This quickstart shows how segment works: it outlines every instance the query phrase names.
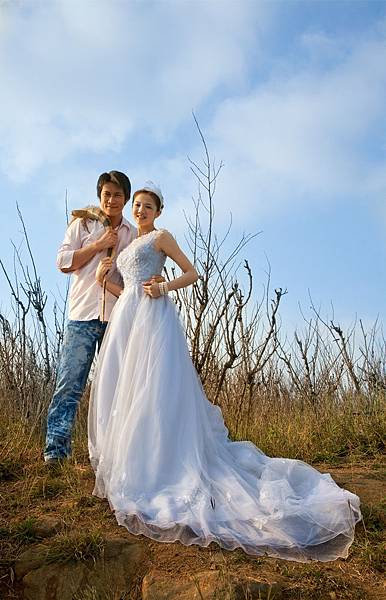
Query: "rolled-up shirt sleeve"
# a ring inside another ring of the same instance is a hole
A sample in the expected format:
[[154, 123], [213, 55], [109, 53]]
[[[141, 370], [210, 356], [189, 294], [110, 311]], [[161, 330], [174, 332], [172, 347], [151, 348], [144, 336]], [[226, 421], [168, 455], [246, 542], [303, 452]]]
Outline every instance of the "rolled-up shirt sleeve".
[[66, 268], [71, 268], [73, 259], [74, 252], [82, 247], [81, 226], [81, 219], [75, 219], [68, 227], [63, 241], [58, 251], [57, 256], [56, 263], [59, 270]]

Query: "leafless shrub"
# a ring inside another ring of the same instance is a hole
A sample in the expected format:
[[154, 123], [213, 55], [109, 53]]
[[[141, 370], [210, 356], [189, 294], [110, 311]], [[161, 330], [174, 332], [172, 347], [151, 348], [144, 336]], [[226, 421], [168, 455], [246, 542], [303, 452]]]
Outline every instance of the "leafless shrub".
[[10, 272], [0, 258], [0, 266], [9, 286], [12, 302], [11, 308], [12, 318], [0, 312], [0, 393], [5, 402], [15, 409], [22, 419], [31, 419], [40, 424], [41, 417], [45, 412], [48, 400], [52, 392], [55, 378], [55, 367], [60, 346], [63, 336], [65, 304], [60, 308], [56, 302], [53, 307], [55, 332], [51, 330], [46, 314], [47, 308], [47, 294], [43, 290], [31, 247], [27, 230], [18, 204], [17, 209], [23, 232], [23, 242], [27, 250], [27, 264], [23, 259], [20, 246], [13, 245], [14, 255], [12, 272]]
[[[280, 288], [272, 290], [268, 270], [263, 292], [258, 295], [249, 262], [242, 257], [257, 234], [244, 235], [229, 250], [232, 221], [222, 238], [216, 231], [214, 200], [217, 180], [222, 167], [211, 160], [204, 136], [196, 120], [204, 151], [203, 163], [189, 159], [190, 168], [197, 182], [198, 190], [193, 202], [193, 217], [187, 216], [187, 242], [200, 275], [199, 281], [191, 288], [180, 290], [175, 294], [175, 300], [183, 318], [193, 361], [210, 400], [221, 406], [232, 436], [237, 439], [249, 438], [268, 453], [318, 460], [355, 452], [374, 454], [384, 447], [386, 382], [386, 343], [379, 322], [367, 330], [361, 320], [345, 329], [335, 316], [324, 318], [311, 301], [311, 317], [301, 312], [304, 324], [296, 330], [292, 339], [283, 330], [279, 316], [281, 303], [287, 291]], [[12, 412], [22, 420], [42, 425], [55, 380], [55, 368], [63, 337], [66, 297], [54, 307], [54, 323], [51, 330], [47, 316], [47, 295], [43, 290], [22, 216], [19, 210], [29, 265], [24, 265], [21, 248], [15, 246], [12, 272], [0, 261], [0, 266], [9, 286], [12, 299], [13, 319], [0, 313], [0, 401], [2, 408]], [[76, 431], [84, 444], [87, 404], [83, 403]]]
[[[243, 261], [245, 288], [241, 285], [238, 277], [240, 270], [240, 254], [248, 244], [257, 234], [243, 235], [237, 243], [226, 252], [226, 247], [232, 225], [231, 221], [225, 234], [219, 239], [214, 227], [215, 219], [214, 198], [216, 191], [216, 182], [222, 167], [222, 162], [217, 166], [210, 158], [206, 142], [197, 120], [194, 116], [197, 129], [203, 145], [204, 157], [202, 164], [189, 159], [190, 168], [196, 179], [198, 186], [197, 197], [193, 199], [194, 207], [194, 217], [186, 217], [188, 227], [187, 242], [200, 275], [198, 282], [190, 289], [179, 290], [176, 295], [176, 302], [184, 316], [187, 335], [191, 350], [192, 359], [203, 384], [214, 403], [218, 403], [221, 394], [226, 390], [229, 374], [236, 369], [243, 369], [247, 385], [246, 393], [250, 402], [258, 373], [264, 369], [265, 365], [274, 351], [277, 326], [276, 316], [282, 296], [285, 292], [276, 289], [275, 299], [267, 310], [268, 326], [261, 339], [257, 341], [256, 332], [260, 323], [261, 304], [253, 304], [253, 275], [247, 260]], [[256, 349], [251, 343], [256, 341]]]
[[[180, 290], [176, 296], [176, 302], [184, 318], [193, 361], [208, 395], [213, 402], [221, 405], [232, 433], [236, 437], [260, 437], [267, 422], [279, 419], [283, 428], [290, 419], [303, 415], [304, 423], [313, 422], [314, 432], [318, 425], [327, 430], [334, 419], [346, 419], [346, 432], [340, 432], [346, 439], [344, 452], [350, 444], [350, 427], [354, 427], [358, 416], [373, 414], [384, 418], [381, 406], [385, 398], [386, 372], [385, 341], [377, 324], [367, 332], [360, 321], [360, 332], [356, 323], [345, 331], [335, 318], [325, 320], [311, 301], [311, 318], [302, 314], [304, 326], [295, 332], [292, 341], [280, 329], [279, 313], [280, 305], [286, 291], [281, 288], [271, 291], [269, 270], [263, 297], [257, 299], [254, 287], [254, 279], [248, 261], [241, 262], [240, 255], [256, 235], [245, 235], [226, 253], [231, 224], [223, 237], [219, 238], [216, 232], [214, 201], [217, 180], [223, 164], [217, 166], [210, 158], [206, 142], [196, 118], [196, 124], [203, 146], [204, 158], [202, 164], [189, 159], [190, 167], [198, 185], [193, 217], [186, 216], [188, 231], [187, 241], [200, 275], [199, 281], [190, 289]], [[377, 429], [373, 444], [383, 446], [383, 440]], [[375, 429], [380, 424], [376, 418]], [[240, 282], [240, 276], [244, 283], [244, 289]]]

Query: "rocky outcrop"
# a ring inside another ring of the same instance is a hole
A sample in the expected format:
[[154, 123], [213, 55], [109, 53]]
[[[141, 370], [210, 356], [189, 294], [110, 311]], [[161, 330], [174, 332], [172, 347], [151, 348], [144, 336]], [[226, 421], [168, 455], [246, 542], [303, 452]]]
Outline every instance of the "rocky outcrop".
[[45, 562], [45, 556], [47, 552], [47, 547], [42, 544], [42, 545], [33, 546], [22, 553], [16, 561], [14, 568], [17, 579], [21, 579], [28, 573], [32, 571], [41, 567]]
[[137, 577], [144, 560], [144, 554], [143, 547], [138, 543], [130, 541], [124, 538], [111, 538], [104, 541], [103, 553], [100, 558], [86, 561], [47, 564], [47, 549], [44, 545], [36, 546], [21, 555], [15, 566], [15, 571], [18, 578], [22, 578], [25, 600], [83, 600], [87, 598], [102, 599], [115, 597], [119, 598], [127, 594]]
[[[53, 561], [54, 557], [48, 544], [42, 543], [31, 547], [19, 557], [15, 564], [16, 577], [23, 582], [24, 600], [106, 600], [106, 598], [129, 598], [133, 586], [141, 585], [139, 577], [144, 573], [145, 556], [144, 547], [136, 540], [131, 540], [125, 537], [111, 537], [104, 540], [100, 555], [87, 560]], [[142, 600], [246, 600], [281, 600], [281, 584], [273, 577], [265, 576], [264, 581], [238, 576], [220, 569], [199, 572], [179, 581], [169, 573], [153, 570], [142, 579]], [[52, 521], [51, 525], [55, 528], [57, 524]]]
[[145, 576], [142, 585], [142, 600], [246, 600], [281, 600], [281, 586], [277, 581], [263, 582], [250, 579], [241, 580], [229, 575], [224, 575], [217, 571], [207, 571], [192, 575], [190, 581], [179, 583], [169, 576], [154, 571]]

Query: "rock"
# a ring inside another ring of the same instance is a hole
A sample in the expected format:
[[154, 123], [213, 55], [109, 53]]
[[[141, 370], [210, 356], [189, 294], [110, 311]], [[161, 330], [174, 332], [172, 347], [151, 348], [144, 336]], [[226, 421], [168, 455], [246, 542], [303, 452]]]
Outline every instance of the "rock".
[[40, 519], [33, 524], [33, 532], [37, 538], [45, 538], [49, 537], [57, 532], [61, 527], [61, 522], [57, 517], [48, 516], [43, 519]]
[[[82, 591], [82, 587], [84, 588], [85, 577], [86, 565], [83, 563], [71, 563], [67, 564], [52, 564], [43, 566], [30, 572], [23, 578], [24, 590], [24, 600], [73, 600], [75, 594]], [[94, 599], [98, 596], [92, 596]]]
[[122, 552], [127, 551], [129, 545], [131, 547], [136, 547], [141, 548], [137, 543], [129, 541], [127, 538], [113, 537], [106, 540], [104, 547], [104, 559], [107, 560], [113, 559], [120, 556]]
[[216, 590], [219, 577], [219, 572], [209, 571], [198, 574], [195, 578], [188, 582], [178, 583], [170, 577], [152, 572], [144, 577], [142, 584], [142, 600], [209, 600], [213, 595], [214, 590]]
[[35, 563], [31, 570], [23, 577], [24, 593], [24, 600], [70, 600], [88, 598], [95, 600], [126, 596], [137, 576], [144, 559], [144, 551], [141, 545], [123, 538], [113, 538], [106, 540], [103, 557], [94, 560], [64, 563], [40, 564]]
[[20, 579], [24, 577], [29, 572], [40, 567], [44, 564], [45, 560], [45, 556], [47, 552], [47, 547], [43, 545], [40, 545], [31, 547], [19, 556], [19, 557], [15, 562], [15, 573], [17, 578]]
[[280, 583], [276, 581], [270, 582], [271, 583], [260, 582], [251, 579], [243, 581], [237, 583], [234, 588], [232, 599], [237, 600], [244, 600], [248, 597], [248, 600], [279, 600], [282, 596]]
[[212, 600], [216, 599], [227, 600], [246, 600], [278, 600], [282, 597], [280, 584], [275, 581], [267, 583], [250, 579], [241, 580], [230, 574], [223, 575], [219, 572], [207, 571], [192, 575], [191, 580], [187, 582], [177, 582], [164, 574], [153, 571], [144, 577], [142, 584], [142, 600]]

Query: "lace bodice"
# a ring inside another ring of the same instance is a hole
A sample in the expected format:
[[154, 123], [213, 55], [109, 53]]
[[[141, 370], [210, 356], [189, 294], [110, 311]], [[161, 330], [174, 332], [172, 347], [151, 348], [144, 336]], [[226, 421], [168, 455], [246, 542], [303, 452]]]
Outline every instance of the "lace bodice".
[[166, 255], [161, 251], [157, 251], [154, 246], [155, 239], [161, 230], [153, 230], [152, 232], [142, 235], [131, 242], [117, 257], [117, 266], [123, 278], [125, 287], [138, 284], [148, 279], [154, 275], [161, 275], [166, 259]]

